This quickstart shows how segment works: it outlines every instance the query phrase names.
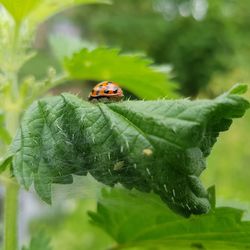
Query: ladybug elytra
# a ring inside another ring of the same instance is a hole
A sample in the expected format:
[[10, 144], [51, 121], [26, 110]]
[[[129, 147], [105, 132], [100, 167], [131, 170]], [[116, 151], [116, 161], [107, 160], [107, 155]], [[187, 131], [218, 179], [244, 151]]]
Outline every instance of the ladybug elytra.
[[89, 101], [95, 100], [96, 101], [103, 101], [101, 100], [108, 101], [119, 101], [124, 97], [122, 89], [117, 85], [119, 84], [109, 81], [103, 81], [95, 86], [89, 95], [88, 98]]

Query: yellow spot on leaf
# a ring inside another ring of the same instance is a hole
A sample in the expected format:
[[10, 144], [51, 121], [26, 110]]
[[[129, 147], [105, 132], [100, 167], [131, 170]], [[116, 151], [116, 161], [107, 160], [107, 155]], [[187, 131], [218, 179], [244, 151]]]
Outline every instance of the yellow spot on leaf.
[[124, 165], [124, 161], [118, 161], [120, 162], [116, 162], [113, 169], [116, 171], [121, 170], [122, 169]]
[[153, 152], [151, 149], [147, 148], [143, 150], [143, 154], [146, 156], [150, 156], [154, 153]]

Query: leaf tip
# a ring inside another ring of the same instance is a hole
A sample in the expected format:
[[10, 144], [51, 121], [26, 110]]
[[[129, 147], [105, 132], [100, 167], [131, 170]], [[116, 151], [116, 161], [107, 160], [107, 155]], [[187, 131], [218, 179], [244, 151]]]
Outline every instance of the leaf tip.
[[228, 92], [228, 94], [242, 94], [246, 93], [248, 89], [248, 85], [246, 84], [240, 83], [238, 83], [234, 85]]
[[8, 155], [7, 157], [3, 158], [0, 159], [0, 174], [6, 170], [10, 165], [11, 167], [13, 155]]

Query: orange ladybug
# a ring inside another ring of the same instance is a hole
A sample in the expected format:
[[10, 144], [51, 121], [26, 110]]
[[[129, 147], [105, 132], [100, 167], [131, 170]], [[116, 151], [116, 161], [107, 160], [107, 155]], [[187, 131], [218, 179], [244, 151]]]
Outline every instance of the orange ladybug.
[[91, 92], [88, 97], [89, 102], [90, 101], [94, 100], [95, 101], [119, 101], [124, 97], [122, 89], [117, 85], [119, 84], [109, 81], [103, 81], [95, 86]]

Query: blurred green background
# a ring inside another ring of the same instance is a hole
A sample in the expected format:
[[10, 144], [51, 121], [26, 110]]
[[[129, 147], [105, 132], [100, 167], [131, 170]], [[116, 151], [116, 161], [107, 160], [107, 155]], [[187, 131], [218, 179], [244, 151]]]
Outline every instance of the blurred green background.
[[[39, 51], [38, 55], [23, 67], [22, 74], [33, 73], [39, 78], [44, 76], [47, 69], [50, 65], [60, 71], [60, 67], [53, 55], [51, 48], [52, 36], [67, 36], [72, 39], [82, 38], [88, 47], [102, 45], [121, 48], [125, 52], [142, 52], [152, 58], [157, 64], [161, 64], [171, 70], [170, 75], [175, 82], [180, 96], [194, 98], [213, 98], [229, 88], [235, 83], [250, 83], [250, 0], [237, 1], [232, 0], [114, 0], [112, 5], [92, 5], [74, 8], [59, 14], [40, 26], [34, 45]], [[216, 185], [218, 204], [221, 205], [230, 203], [250, 210], [250, 196], [249, 192], [250, 184], [250, 113], [248, 112], [243, 119], [236, 120], [229, 131], [222, 134], [208, 159], [207, 169], [201, 177], [207, 186]], [[55, 249], [70, 249], [74, 250], [87, 249], [104, 249], [96, 242], [108, 243], [111, 239], [98, 229], [88, 224], [88, 220], [83, 212], [95, 205], [83, 195], [79, 195], [81, 201], [69, 200], [70, 209], [60, 210], [55, 204], [54, 209], [58, 213], [48, 210], [41, 219], [37, 218], [32, 222], [30, 228], [35, 231], [37, 227], [47, 228], [48, 232], [54, 235], [53, 242]], [[64, 87], [54, 92], [66, 91], [79, 92], [86, 97], [92, 85], [82, 85], [78, 82], [72, 87]], [[79, 194], [81, 188], [81, 184], [75, 184]]]

